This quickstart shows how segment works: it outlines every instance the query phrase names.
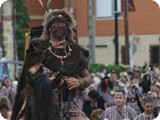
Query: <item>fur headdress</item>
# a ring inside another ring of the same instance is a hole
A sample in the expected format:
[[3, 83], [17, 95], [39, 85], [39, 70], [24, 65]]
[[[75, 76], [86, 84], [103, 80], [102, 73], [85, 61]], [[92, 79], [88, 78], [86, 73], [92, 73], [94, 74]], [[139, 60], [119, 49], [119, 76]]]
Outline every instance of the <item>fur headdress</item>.
[[51, 10], [48, 14], [47, 12], [45, 19], [44, 17], [44, 23], [43, 21], [44, 28], [45, 28], [43, 33], [42, 35], [42, 39], [45, 40], [49, 40], [49, 29], [52, 23], [56, 20], [64, 20], [66, 22], [67, 26], [67, 31], [66, 40], [69, 41], [71, 40], [72, 42], [74, 35], [74, 33], [73, 28], [74, 28], [76, 27], [75, 22], [75, 20], [74, 20], [72, 15], [68, 13], [66, 9], [56, 9], [52, 11]]
[[66, 22], [69, 26], [70, 27], [74, 27], [74, 22], [76, 21], [73, 20], [73, 16], [72, 15], [68, 13], [66, 9], [56, 9], [52, 11], [48, 13], [48, 14], [44, 20], [44, 25], [46, 29], [48, 29], [51, 23], [52, 24], [55, 20], [62, 19], [66, 21]]

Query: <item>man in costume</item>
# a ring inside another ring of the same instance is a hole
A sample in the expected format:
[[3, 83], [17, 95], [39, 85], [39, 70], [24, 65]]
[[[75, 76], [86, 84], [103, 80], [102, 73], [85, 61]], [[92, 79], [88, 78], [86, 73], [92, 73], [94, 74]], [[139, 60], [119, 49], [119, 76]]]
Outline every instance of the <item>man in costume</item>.
[[12, 119], [10, 120], [19, 120], [20, 118], [26, 120], [59, 120], [63, 119], [72, 120], [86, 120], [85, 114], [81, 111], [77, 101], [76, 96], [77, 91], [82, 90], [88, 87], [91, 82], [91, 78], [87, 69], [88, 65], [88, 51], [84, 50], [78, 45], [74, 39], [74, 35], [73, 28], [75, 25], [74, 21], [72, 17], [66, 10], [62, 9], [56, 9], [48, 13], [48, 14], [44, 20], [44, 30], [40, 38], [34, 39], [31, 42], [27, 51], [25, 62], [19, 83], [15, 102], [13, 110]]
[[120, 90], [116, 90], [114, 94], [114, 98], [115, 106], [110, 107], [105, 110], [100, 116], [100, 118], [99, 116], [100, 120], [106, 120], [104, 119], [109, 120], [133, 120], [136, 115], [137, 117], [137, 114], [135, 110], [130, 107], [129, 107], [125, 105], [126, 103], [126, 95], [124, 90], [118, 89]]

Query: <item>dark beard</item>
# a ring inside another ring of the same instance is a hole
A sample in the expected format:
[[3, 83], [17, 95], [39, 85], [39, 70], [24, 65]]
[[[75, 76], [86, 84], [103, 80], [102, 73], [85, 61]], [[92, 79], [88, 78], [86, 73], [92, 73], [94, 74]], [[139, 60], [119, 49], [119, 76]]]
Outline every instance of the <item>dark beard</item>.
[[52, 37], [53, 37], [60, 40], [63, 39], [66, 34], [63, 34], [51, 33]]

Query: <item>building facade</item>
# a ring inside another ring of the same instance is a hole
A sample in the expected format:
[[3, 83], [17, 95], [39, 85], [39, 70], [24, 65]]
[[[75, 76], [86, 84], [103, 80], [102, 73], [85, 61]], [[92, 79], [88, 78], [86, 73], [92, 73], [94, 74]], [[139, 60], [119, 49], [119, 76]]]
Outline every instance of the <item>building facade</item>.
[[[155, 65], [159, 65], [160, 61], [160, 12], [159, 7], [156, 3], [151, 0], [134, 0], [135, 11], [128, 12], [128, 22], [129, 40], [132, 54], [131, 55], [130, 63], [140, 66], [144, 64], [144, 61], [148, 61], [150, 63]], [[114, 32], [114, 18], [109, 18], [101, 19], [97, 18], [97, 9], [106, 8], [103, 6], [110, 7], [105, 4], [104, 0], [99, 0], [100, 4], [95, 0], [95, 28], [95, 63], [111, 64], [115, 64], [115, 55]], [[68, 7], [70, 11], [74, 16], [76, 20], [78, 29], [79, 40], [79, 44], [88, 49], [89, 44], [88, 29], [88, 0], [53, 0], [50, 4], [50, 8], [54, 9], [55, 8], [59, 8]], [[31, 18], [30, 25], [31, 27], [35, 25], [41, 24], [43, 17], [44, 13], [40, 5], [37, 0], [26, 0], [25, 6], [26, 5]], [[118, 20], [118, 29], [119, 37], [118, 35], [119, 43], [119, 63], [124, 63], [125, 55], [124, 48], [125, 44], [124, 15], [124, 11], [120, 11], [120, 16]], [[102, 5], [97, 7], [97, 4]]]

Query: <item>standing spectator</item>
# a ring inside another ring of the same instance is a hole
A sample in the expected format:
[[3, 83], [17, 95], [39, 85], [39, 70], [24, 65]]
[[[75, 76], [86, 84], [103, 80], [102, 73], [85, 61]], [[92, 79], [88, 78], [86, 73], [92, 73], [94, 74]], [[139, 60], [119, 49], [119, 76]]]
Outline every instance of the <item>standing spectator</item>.
[[115, 106], [110, 107], [105, 110], [100, 116], [100, 120], [104, 120], [105, 118], [111, 120], [133, 120], [137, 115], [136, 111], [130, 107], [128, 107], [124, 104], [126, 104], [126, 95], [124, 90], [116, 90], [114, 94], [114, 98]]
[[134, 120], [153, 120], [155, 118], [153, 114], [154, 105], [153, 102], [153, 98], [150, 96], [146, 96], [143, 100], [143, 104], [144, 112], [137, 116], [137, 118], [136, 116]]

